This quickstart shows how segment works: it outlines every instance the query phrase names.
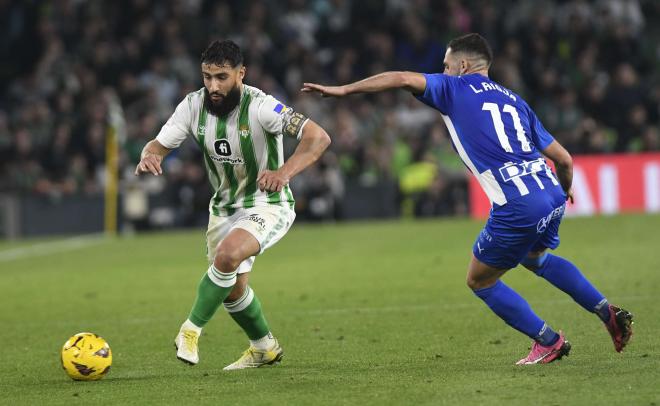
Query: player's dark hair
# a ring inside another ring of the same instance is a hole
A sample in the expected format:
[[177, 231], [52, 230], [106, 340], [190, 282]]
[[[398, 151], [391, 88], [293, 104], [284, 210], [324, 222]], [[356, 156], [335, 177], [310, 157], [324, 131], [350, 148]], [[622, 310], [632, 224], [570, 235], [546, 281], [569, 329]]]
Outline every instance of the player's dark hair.
[[204, 50], [201, 56], [201, 63], [206, 64], [214, 64], [220, 66], [227, 63], [233, 68], [234, 68], [242, 64], [244, 59], [239, 46], [231, 40], [215, 40]]
[[493, 53], [486, 39], [477, 33], [471, 33], [451, 40], [447, 47], [452, 49], [452, 53], [459, 53], [461, 52], [475, 55], [484, 59], [490, 67], [493, 57]]

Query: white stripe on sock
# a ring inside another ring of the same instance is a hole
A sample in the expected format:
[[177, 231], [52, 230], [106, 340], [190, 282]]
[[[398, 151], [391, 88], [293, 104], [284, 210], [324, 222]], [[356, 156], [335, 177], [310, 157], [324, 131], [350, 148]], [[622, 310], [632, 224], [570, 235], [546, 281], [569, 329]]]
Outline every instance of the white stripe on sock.
[[254, 299], [254, 292], [249, 286], [246, 288], [246, 292], [241, 298], [234, 302], [224, 304], [225, 309], [230, 313], [234, 313], [242, 311], [250, 305]]
[[207, 274], [212, 282], [217, 285], [221, 287], [228, 288], [235, 285], [236, 281], [236, 271], [229, 273], [222, 273], [215, 268], [213, 264], [208, 268]]

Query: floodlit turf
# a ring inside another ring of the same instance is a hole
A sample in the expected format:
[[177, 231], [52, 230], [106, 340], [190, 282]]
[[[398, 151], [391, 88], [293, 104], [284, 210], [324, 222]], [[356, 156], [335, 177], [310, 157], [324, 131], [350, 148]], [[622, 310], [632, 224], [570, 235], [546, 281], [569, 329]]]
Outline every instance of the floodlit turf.
[[[207, 327], [201, 339], [201, 363], [193, 368], [176, 361], [173, 339], [192, 302], [198, 281], [205, 270], [204, 230], [144, 235], [113, 240], [88, 240], [88, 245], [63, 242], [65, 252], [53, 253], [46, 242], [20, 245], [22, 254], [6, 254], [15, 247], [5, 242], [0, 249], [0, 404], [169, 404], [378, 405], [539, 404], [550, 405], [623, 404], [660, 405], [660, 314], [657, 297], [660, 286], [660, 216], [625, 216], [564, 220], [559, 254], [572, 259], [613, 303], [623, 305], [635, 314], [635, 337], [624, 354], [615, 353], [609, 337], [596, 317], [583, 311], [572, 300], [529, 272], [518, 268], [505, 277], [507, 283], [526, 297], [534, 309], [556, 329], [563, 329], [574, 346], [570, 356], [554, 364], [518, 368], [512, 364], [527, 353], [530, 341], [501, 322], [465, 287], [465, 271], [472, 241], [482, 224], [466, 220], [367, 223], [340, 225], [298, 225], [277, 245], [256, 261], [251, 284], [261, 299], [271, 327], [285, 349], [284, 363], [278, 367], [225, 373], [221, 368], [236, 359], [246, 347], [246, 339], [222, 309]], [[110, 341], [115, 362], [109, 375], [100, 382], [72, 382], [59, 366], [59, 349], [68, 337], [80, 331], [94, 331]]]

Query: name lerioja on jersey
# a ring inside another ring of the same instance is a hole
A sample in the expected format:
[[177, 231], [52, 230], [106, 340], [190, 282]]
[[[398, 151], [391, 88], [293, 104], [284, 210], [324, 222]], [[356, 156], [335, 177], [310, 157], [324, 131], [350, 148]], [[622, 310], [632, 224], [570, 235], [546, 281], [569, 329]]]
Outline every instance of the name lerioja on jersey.
[[504, 94], [510, 98], [513, 102], [517, 102], [517, 97], [512, 92], [496, 83], [489, 83], [485, 81], [482, 81], [481, 84], [482, 89], [478, 89], [472, 84], [469, 85], [472, 90], [476, 93], [481, 93], [485, 91], [489, 91], [496, 90]]
[[215, 192], [211, 199], [209, 207], [210, 212], [216, 215], [231, 215], [236, 209], [267, 205], [294, 206], [294, 198], [288, 185], [280, 192], [261, 192], [257, 185], [257, 175], [264, 170], [276, 170], [284, 164], [282, 140], [283, 135], [300, 138], [303, 127], [307, 121], [306, 117], [283, 104], [273, 97], [254, 87], [243, 85], [239, 105], [224, 118], [209, 113], [204, 106], [204, 93], [203, 88], [187, 95], [161, 130], [156, 139], [166, 148], [177, 148], [187, 137], [191, 137], [196, 141], [203, 153], [207, 174]]

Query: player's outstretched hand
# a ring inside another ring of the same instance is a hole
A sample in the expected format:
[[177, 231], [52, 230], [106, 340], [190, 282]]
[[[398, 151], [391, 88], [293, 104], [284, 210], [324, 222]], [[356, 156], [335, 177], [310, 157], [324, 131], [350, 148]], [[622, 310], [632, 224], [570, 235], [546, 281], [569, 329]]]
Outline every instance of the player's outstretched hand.
[[260, 191], [275, 192], [280, 192], [289, 182], [289, 178], [279, 171], [275, 171], [265, 170], [259, 174], [257, 180]]
[[325, 86], [313, 83], [304, 83], [301, 92], [306, 92], [311, 93], [315, 92], [319, 93], [324, 97], [341, 97], [346, 95], [346, 90], [344, 86]]
[[162, 157], [155, 154], [150, 154], [141, 159], [141, 160], [138, 164], [135, 171], [136, 176], [141, 173], [145, 173], [149, 172], [156, 176], [161, 175], [162, 173], [161, 163], [162, 161]]

